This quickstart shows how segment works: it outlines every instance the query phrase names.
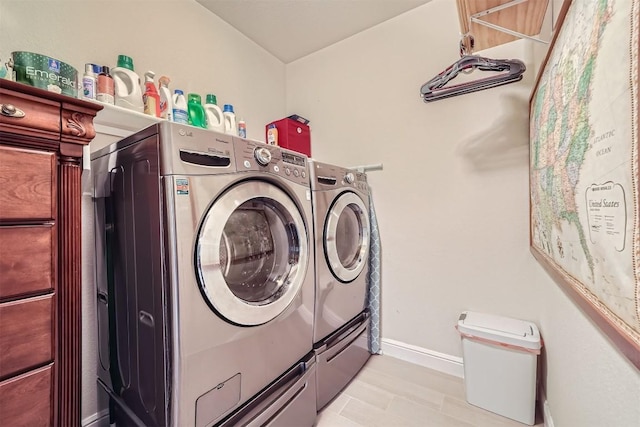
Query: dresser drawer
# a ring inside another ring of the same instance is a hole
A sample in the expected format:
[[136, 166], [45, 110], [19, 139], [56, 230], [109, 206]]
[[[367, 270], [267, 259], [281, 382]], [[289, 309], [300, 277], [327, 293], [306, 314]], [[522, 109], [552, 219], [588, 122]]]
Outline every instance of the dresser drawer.
[[51, 426], [53, 417], [51, 404], [53, 392], [53, 364], [31, 371], [19, 376], [0, 382], [0, 426], [25, 427]]
[[54, 295], [50, 294], [44, 296], [29, 298], [0, 304], [0, 380], [26, 370], [52, 361], [54, 352], [53, 343]]
[[11, 105], [25, 114], [23, 115], [19, 113], [12, 116], [7, 116], [0, 113], [0, 129], [1, 129], [24, 135], [30, 135], [35, 137], [58, 140], [61, 128], [60, 117], [61, 104], [58, 101], [41, 99], [28, 94], [19, 93], [1, 88], [0, 93], [1, 103], [5, 105]]
[[36, 226], [26, 226], [0, 227], [0, 301], [7, 298], [14, 298], [22, 295], [50, 291], [54, 289], [55, 266], [54, 262], [55, 244], [54, 226], [50, 224]]
[[54, 153], [44, 152], [0, 146], [0, 220], [49, 220], [54, 219], [56, 206], [55, 199], [56, 189], [55, 166], [56, 158]]

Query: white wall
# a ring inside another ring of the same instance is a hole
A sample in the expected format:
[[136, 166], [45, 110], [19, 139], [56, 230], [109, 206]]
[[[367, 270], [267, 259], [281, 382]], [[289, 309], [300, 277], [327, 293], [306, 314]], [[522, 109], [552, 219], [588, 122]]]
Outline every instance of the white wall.
[[[35, 1], [31, 0], [0, 0], [0, 61], [5, 62], [11, 51], [28, 51], [49, 55], [72, 65], [82, 73], [86, 61], [114, 67], [119, 53], [133, 57], [136, 72], [142, 76], [147, 69], [156, 72], [156, 76], [167, 75], [171, 78], [170, 88], [199, 93], [204, 98], [205, 93], [216, 93], [219, 105], [227, 103], [233, 104], [238, 118], [246, 119], [249, 138], [264, 140], [264, 125], [283, 116], [285, 112], [285, 65], [193, 0], [128, 0], [124, 1], [86, 0], [82, 1], [64, 0]], [[95, 301], [92, 202], [86, 176], [83, 201], [83, 296], [82, 419], [89, 422], [105, 404], [97, 401], [96, 368], [96, 340]], [[117, 139], [99, 134], [91, 145], [97, 149]]]
[[[436, 1], [289, 65], [287, 69], [287, 108], [289, 113], [298, 112], [311, 120], [313, 154], [317, 159], [345, 165], [384, 163], [384, 171], [369, 174], [380, 223], [383, 248], [384, 336], [447, 354], [460, 354], [460, 341], [454, 327], [461, 310], [480, 310], [538, 320], [539, 294], [531, 285], [531, 278], [539, 269], [529, 253], [527, 208], [528, 198], [528, 98], [534, 75], [526, 72], [524, 81], [483, 92], [426, 104], [419, 96], [420, 86], [459, 58], [455, 4]], [[511, 56], [528, 59], [527, 44], [518, 42], [495, 51], [495, 57]], [[514, 300], [528, 303], [513, 305]]]
[[87, 62], [115, 67], [119, 53], [133, 57], [135, 70], [142, 78], [146, 71], [153, 70], [158, 78], [164, 74], [171, 78], [170, 88], [198, 93], [204, 98], [207, 93], [217, 94], [218, 105], [233, 104], [237, 117], [246, 119], [248, 138], [264, 140], [264, 125], [283, 116], [284, 108], [284, 64], [199, 4], [192, 0], [0, 0], [0, 58], [4, 62], [12, 51], [29, 51], [48, 55], [73, 65], [81, 74]]
[[487, 57], [524, 59], [528, 69], [522, 82], [426, 104], [419, 97], [420, 86], [458, 59], [458, 23], [454, 1], [436, 0], [323, 50], [287, 65], [287, 114], [297, 113], [311, 120], [313, 154], [318, 160], [348, 165], [384, 163], [384, 171], [369, 173], [379, 220], [383, 250], [382, 337], [434, 352], [461, 357], [460, 341], [454, 327], [461, 310], [483, 311], [535, 321], [540, 327], [545, 343], [543, 381], [556, 427], [591, 426], [633, 427], [640, 424], [640, 374], [541, 269], [529, 252], [528, 213], [528, 99], [540, 61], [539, 47], [528, 41], [519, 41], [482, 52]]

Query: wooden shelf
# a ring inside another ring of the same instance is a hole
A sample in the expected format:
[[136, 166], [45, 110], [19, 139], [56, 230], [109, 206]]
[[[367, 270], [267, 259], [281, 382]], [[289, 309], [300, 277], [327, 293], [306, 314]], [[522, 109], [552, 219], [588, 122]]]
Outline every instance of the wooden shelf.
[[[456, 0], [458, 9], [461, 33], [465, 34], [469, 33], [473, 36], [475, 43], [473, 51], [478, 51], [516, 40], [517, 36], [470, 21], [472, 16], [509, 3], [515, 0]], [[548, 0], [528, 0], [489, 14], [480, 17], [481, 20], [527, 36], [539, 36], [548, 5]], [[469, 46], [466, 46], [469, 53]]]

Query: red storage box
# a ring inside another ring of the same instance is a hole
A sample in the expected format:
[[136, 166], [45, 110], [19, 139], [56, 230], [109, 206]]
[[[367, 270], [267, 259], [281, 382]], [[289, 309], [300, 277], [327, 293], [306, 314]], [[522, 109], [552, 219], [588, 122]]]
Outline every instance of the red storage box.
[[273, 122], [266, 126], [265, 131], [265, 141], [269, 141], [266, 135], [269, 125], [274, 124], [276, 125], [277, 132], [277, 145], [284, 148], [299, 152], [308, 156], [311, 157], [310, 133], [310, 129], [308, 125], [308, 120], [298, 116], [292, 116]]

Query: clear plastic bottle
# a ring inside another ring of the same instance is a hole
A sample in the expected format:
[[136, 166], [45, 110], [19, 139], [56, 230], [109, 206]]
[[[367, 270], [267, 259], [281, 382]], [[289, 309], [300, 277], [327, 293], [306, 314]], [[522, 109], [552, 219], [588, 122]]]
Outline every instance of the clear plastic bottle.
[[188, 120], [190, 125], [197, 127], [206, 128], [206, 120], [204, 108], [201, 103], [201, 95], [193, 93], [188, 93]]
[[232, 104], [225, 104], [223, 108], [224, 124], [224, 129], [225, 133], [237, 136], [238, 135], [237, 131], [235, 114], [233, 108]]
[[108, 66], [103, 66], [100, 73], [97, 78], [96, 100], [113, 105], [115, 100], [114, 81], [112, 77], [109, 72], [110, 71]]
[[171, 92], [168, 86], [170, 82], [169, 77], [165, 76], [159, 77], [160, 108], [160, 117], [169, 121], [173, 121], [173, 105], [172, 99]]
[[85, 72], [83, 76], [82, 83], [82, 97], [86, 99], [96, 99], [97, 83], [97, 77], [94, 71], [94, 64], [88, 63], [85, 66]]
[[173, 121], [177, 123], [188, 124], [188, 120], [187, 103], [186, 99], [182, 90], [175, 89], [174, 94], [172, 99], [173, 113]]
[[241, 119], [242, 120], [239, 120], [237, 125], [238, 129], [238, 136], [242, 138], [246, 138], [246, 125], [245, 121]]
[[223, 133], [225, 129], [224, 128], [224, 119], [223, 112], [217, 104], [217, 100], [215, 94], [206, 94], [206, 102], [204, 107], [207, 121], [207, 128], [216, 131]]
[[272, 145], [278, 145], [278, 131], [276, 125], [273, 123], [268, 125], [267, 134], [267, 144]]

